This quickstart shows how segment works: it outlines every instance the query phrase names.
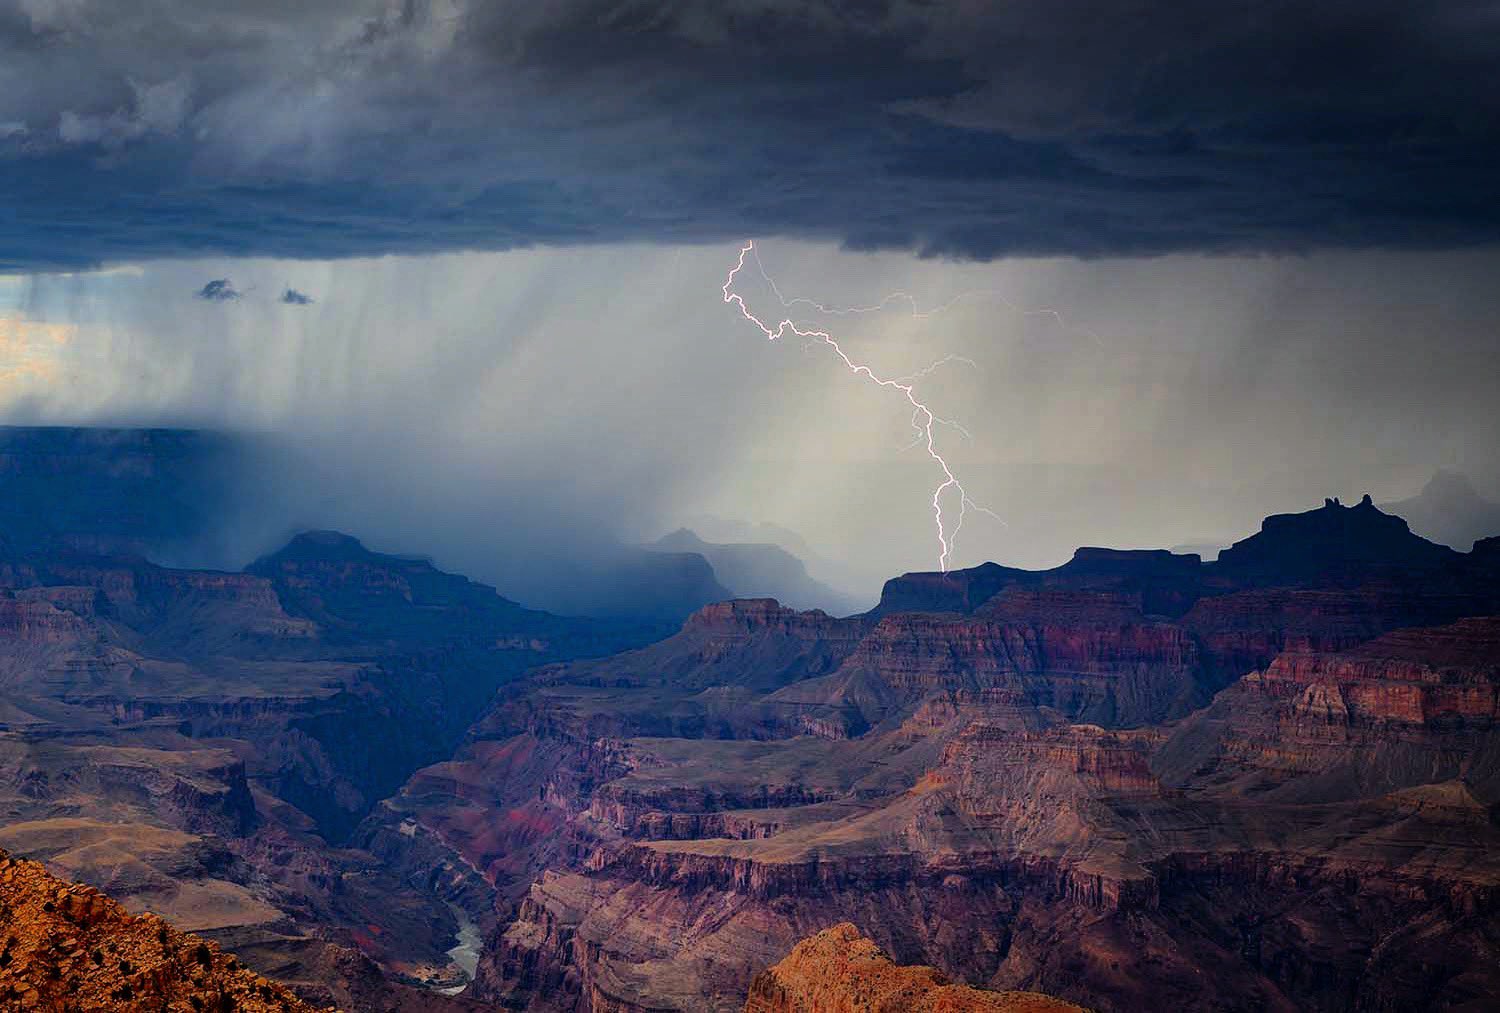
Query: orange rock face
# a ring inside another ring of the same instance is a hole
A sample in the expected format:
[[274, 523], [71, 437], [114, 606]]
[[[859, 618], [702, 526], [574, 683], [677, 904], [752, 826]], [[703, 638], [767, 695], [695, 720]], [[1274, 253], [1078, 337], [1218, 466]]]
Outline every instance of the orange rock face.
[[1081, 1013], [1083, 1008], [1036, 992], [994, 992], [951, 983], [931, 967], [895, 965], [872, 940], [863, 937], [852, 923], [842, 923], [800, 942], [786, 958], [754, 979], [744, 1013]]
[[0, 1008], [12, 1010], [80, 1011], [105, 1010], [199, 1013], [234, 1010], [243, 1013], [310, 1013], [314, 1009], [283, 987], [246, 969], [235, 957], [196, 936], [183, 933], [153, 915], [131, 916], [116, 902], [94, 889], [49, 876], [38, 863], [13, 859], [0, 850]]

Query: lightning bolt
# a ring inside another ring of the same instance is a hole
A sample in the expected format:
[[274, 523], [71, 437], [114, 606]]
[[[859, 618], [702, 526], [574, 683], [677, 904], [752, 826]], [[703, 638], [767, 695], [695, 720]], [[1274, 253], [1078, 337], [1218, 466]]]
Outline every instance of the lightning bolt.
[[[854, 361], [827, 331], [801, 328], [789, 318], [782, 318], [773, 329], [751, 312], [743, 297], [733, 290], [737, 275], [744, 269], [747, 257], [755, 252], [754, 242], [747, 240], [722, 286], [723, 302], [736, 306], [744, 318], [759, 329], [768, 340], [774, 341], [788, 333], [827, 345], [852, 374], [863, 377], [877, 386], [899, 392], [913, 409], [912, 425], [918, 436], [916, 445], [924, 444], [928, 455], [941, 471], [942, 480], [933, 491], [932, 506], [939, 551], [938, 565], [941, 572], [947, 572], [949, 560], [968, 511], [981, 512], [1004, 524], [997, 514], [973, 500], [937, 447], [934, 430], [938, 426], [950, 426], [967, 435], [962, 425], [938, 415], [915, 395], [915, 381], [948, 361], [969, 361], [951, 355], [913, 376], [888, 378], [878, 375], [867, 365]], [[959, 498], [958, 516], [950, 533], [946, 528], [942, 499], [951, 490], [955, 490]], [[786, 309], [790, 307], [766, 272], [756, 252], [755, 257], [761, 273]]]

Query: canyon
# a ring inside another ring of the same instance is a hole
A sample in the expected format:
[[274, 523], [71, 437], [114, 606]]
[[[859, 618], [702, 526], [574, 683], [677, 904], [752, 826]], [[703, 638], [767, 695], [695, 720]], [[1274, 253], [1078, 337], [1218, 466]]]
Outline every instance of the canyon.
[[350, 537], [314, 531], [239, 573], [174, 570], [125, 554], [104, 555], [52, 545], [37, 551], [5, 546], [0, 563], [0, 846], [45, 862], [51, 870], [105, 889], [134, 910], [148, 910], [227, 946], [320, 1004], [371, 1007], [430, 997], [404, 983], [446, 982], [456, 972], [446, 953], [458, 924], [450, 908], [428, 894], [405, 887], [346, 839], [366, 813], [415, 769], [448, 755], [495, 690], [538, 662], [617, 650], [643, 635], [617, 623], [564, 619], [522, 608], [486, 588], [417, 560], [374, 554]]
[[[892, 578], [871, 611], [842, 617], [755, 597], [704, 604], [667, 637], [657, 622], [552, 616], [418, 558], [375, 552], [347, 533], [306, 531], [239, 571], [188, 569], [150, 561], [162, 531], [118, 519], [91, 537], [86, 510], [44, 538], [45, 511], [11, 504], [0, 560], [0, 847], [201, 937], [311, 1005], [355, 1009], [625, 1011], [866, 1008], [889, 986], [910, 1008], [1133, 1009], [1160, 1003], [1197, 1010], [1488, 1008], [1500, 984], [1500, 538], [1462, 552], [1424, 540], [1368, 500], [1274, 517], [1212, 562], [1168, 551], [1085, 548], [1050, 571], [985, 566]], [[175, 455], [198, 445], [160, 436]]]
[[756, 977], [812, 934], [849, 921], [899, 963], [927, 965], [958, 983], [1040, 991], [1101, 1010], [1127, 1010], [1162, 1001], [1188, 1009], [1413, 1008], [1482, 1004], [1500, 988], [1493, 970], [1500, 881], [1495, 732], [1500, 588], [1492, 543], [1463, 554], [1425, 542], [1368, 502], [1273, 518], [1213, 564], [1167, 553], [1083, 549], [1065, 566], [1039, 573], [997, 567], [896, 578], [872, 613], [842, 619], [753, 600], [705, 607], [667, 641], [604, 660], [550, 666], [493, 704], [452, 759], [422, 770], [366, 820], [361, 841], [394, 870], [472, 908], [488, 937], [470, 997], [536, 1010], [740, 1009]]

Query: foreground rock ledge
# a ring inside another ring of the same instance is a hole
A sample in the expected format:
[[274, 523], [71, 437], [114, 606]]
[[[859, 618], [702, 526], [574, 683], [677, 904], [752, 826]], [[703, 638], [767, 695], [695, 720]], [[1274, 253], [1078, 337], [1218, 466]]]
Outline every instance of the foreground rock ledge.
[[992, 1013], [1087, 1013], [1080, 1007], [1036, 992], [995, 992], [950, 983], [932, 967], [896, 965], [852, 924], [845, 922], [800, 942], [784, 960], [754, 978], [744, 1013]]
[[314, 1009], [282, 986], [249, 971], [233, 956], [194, 935], [178, 931], [153, 914], [134, 916], [98, 890], [52, 877], [38, 863], [12, 858], [0, 849], [0, 1009], [62, 1011], [118, 1010], [167, 1011], [174, 1013], [313, 1013]]

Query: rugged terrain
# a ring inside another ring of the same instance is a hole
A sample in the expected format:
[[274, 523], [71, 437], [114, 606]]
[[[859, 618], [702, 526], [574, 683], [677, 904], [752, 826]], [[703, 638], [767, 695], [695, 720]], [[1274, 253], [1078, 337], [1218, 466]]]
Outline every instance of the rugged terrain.
[[1500, 583], [1494, 542], [1463, 554], [1424, 541], [1367, 502], [1274, 518], [1211, 564], [1167, 553], [1082, 549], [1068, 565], [1040, 573], [996, 567], [895, 579], [872, 614], [843, 620], [754, 600], [707, 607], [667, 641], [608, 659], [550, 667], [495, 703], [453, 759], [421, 771], [368, 818], [359, 840], [407, 880], [466, 908], [490, 935], [470, 996], [539, 1010], [740, 1009], [755, 977], [809, 935], [848, 920], [900, 962], [925, 964], [967, 985], [1044, 991], [1100, 1009], [1134, 1009], [1157, 1002], [1197, 1009], [1481, 1007], [1500, 992], [1500, 842], [1495, 732]]
[[[135, 555], [128, 538], [170, 531], [124, 521], [89, 538], [87, 510], [56, 518], [15, 505], [0, 561], [0, 845], [213, 941], [314, 1004], [364, 1009], [741, 1010], [759, 977], [806, 939], [846, 921], [899, 964], [927, 966], [899, 980], [1046, 993], [1098, 1009], [1490, 1008], [1500, 991], [1500, 538], [1461, 552], [1423, 540], [1368, 501], [1275, 517], [1209, 564], [1190, 554], [1086, 548], [1052, 571], [985, 566], [892, 579], [870, 613], [841, 618], [754, 598], [707, 605], [657, 643], [652, 627], [539, 613], [420, 559], [372, 552], [349, 535], [309, 531], [240, 572], [173, 569]], [[34, 479], [42, 459], [71, 476], [158, 474], [138, 436], [104, 471], [55, 449], [2, 465]]]
[[114, 1009], [190, 1013], [237, 1011], [244, 1013], [309, 1013], [313, 1008], [284, 987], [256, 974], [211, 942], [180, 931], [154, 915], [133, 916], [98, 890], [56, 879], [35, 862], [15, 860], [0, 850], [0, 998], [6, 1009], [73, 1011]]
[[103, 554], [58, 543], [0, 546], [0, 846], [44, 861], [56, 872], [106, 889], [134, 910], [148, 909], [232, 947], [255, 967], [272, 971], [318, 1002], [348, 1002], [384, 985], [372, 958], [397, 978], [461, 984], [465, 973], [448, 954], [461, 924], [442, 901], [393, 879], [368, 853], [344, 846], [349, 833], [378, 800], [394, 791], [414, 770], [448, 755], [497, 688], [536, 664], [586, 654], [607, 654], [646, 635], [621, 624], [565, 619], [522, 608], [486, 588], [417, 560], [372, 553], [349, 536], [310, 532], [241, 573], [170, 569], [127, 554]]
[[931, 968], [896, 965], [850, 923], [839, 924], [799, 943], [787, 957], [754, 979], [744, 1013], [998, 1013], [1085, 1013], [1080, 1007], [1036, 993], [988, 991], [951, 983]]

